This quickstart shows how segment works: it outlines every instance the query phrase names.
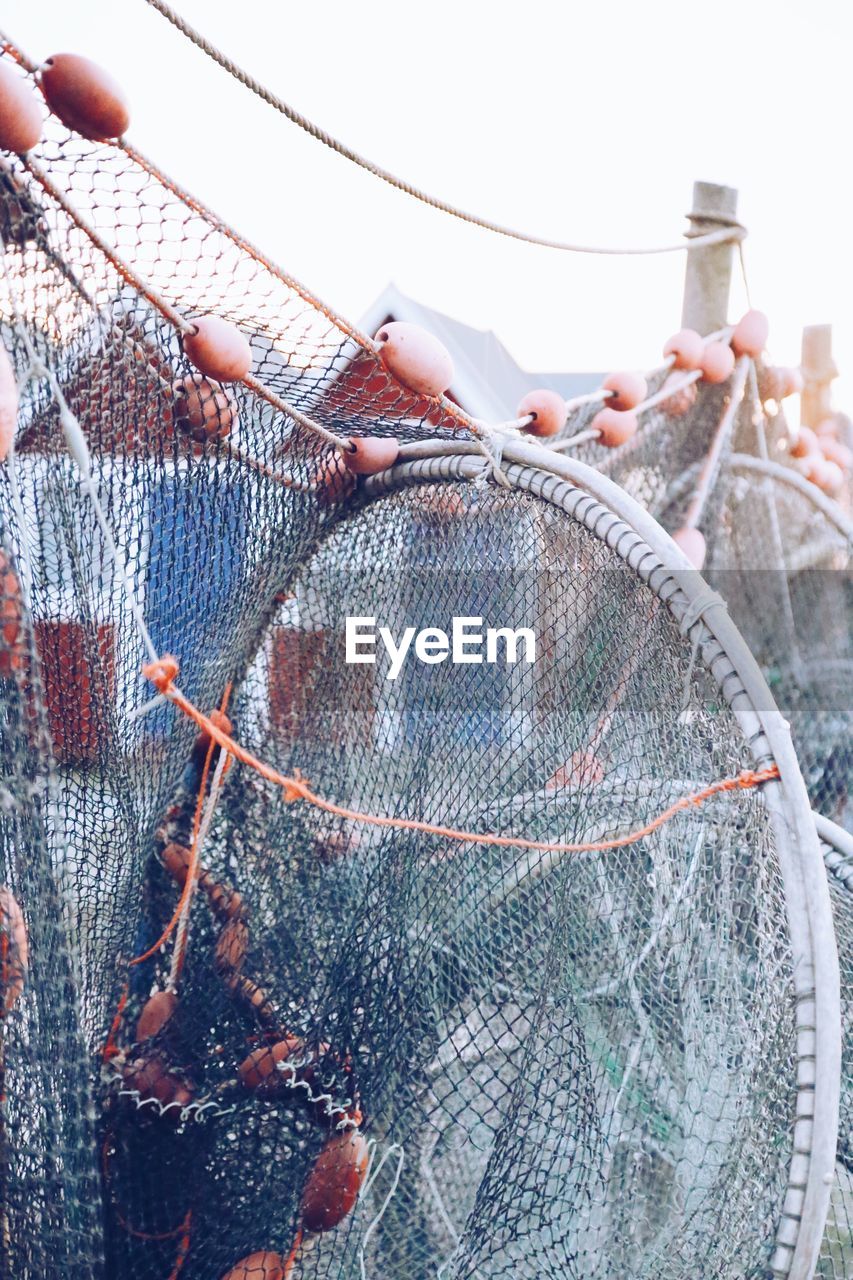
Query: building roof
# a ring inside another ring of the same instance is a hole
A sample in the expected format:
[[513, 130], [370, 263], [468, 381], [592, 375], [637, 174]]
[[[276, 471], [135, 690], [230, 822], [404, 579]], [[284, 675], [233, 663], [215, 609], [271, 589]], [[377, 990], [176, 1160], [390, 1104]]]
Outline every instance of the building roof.
[[530, 389], [547, 387], [568, 398], [598, 389], [605, 375], [597, 372], [531, 372], [520, 367], [494, 333], [489, 330], [479, 330], [415, 301], [390, 284], [362, 317], [361, 327], [371, 335], [384, 323], [392, 319], [420, 325], [440, 339], [448, 349], [454, 362], [455, 375], [450, 390], [451, 396], [472, 416], [497, 421], [514, 417], [520, 400]]

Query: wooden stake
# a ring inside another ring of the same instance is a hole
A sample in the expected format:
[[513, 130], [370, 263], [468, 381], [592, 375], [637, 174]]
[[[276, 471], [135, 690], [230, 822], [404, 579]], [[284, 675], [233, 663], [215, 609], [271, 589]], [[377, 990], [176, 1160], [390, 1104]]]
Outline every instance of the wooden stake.
[[[682, 325], [706, 334], [722, 328], [727, 320], [734, 243], [729, 242], [700, 248], [687, 254], [683, 300]], [[705, 234], [736, 222], [738, 192], [733, 188], [697, 181], [693, 187], [693, 209], [688, 215], [691, 225], [687, 237]]]
[[832, 413], [832, 395], [831, 384], [838, 372], [832, 354], [832, 326], [824, 324], [807, 326], [802, 330], [801, 369], [805, 383], [801, 398], [801, 424], [815, 429], [821, 421]]

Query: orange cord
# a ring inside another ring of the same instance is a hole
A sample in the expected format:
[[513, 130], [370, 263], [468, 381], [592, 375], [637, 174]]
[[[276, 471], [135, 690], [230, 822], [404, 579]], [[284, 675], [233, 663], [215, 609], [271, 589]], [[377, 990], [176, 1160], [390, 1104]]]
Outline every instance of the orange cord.
[[102, 1056], [105, 1063], [114, 1057], [120, 1052], [117, 1045], [116, 1040], [121, 1023], [123, 1014], [128, 1000], [129, 986], [125, 983], [104, 1047]]
[[287, 1258], [284, 1263], [283, 1272], [283, 1280], [290, 1280], [303, 1239], [303, 1230], [301, 1226], [297, 1231], [293, 1244]]
[[173, 1270], [170, 1274], [169, 1280], [176, 1280], [184, 1264], [189, 1253], [191, 1243], [192, 1209], [187, 1214], [182, 1225], [184, 1229], [179, 1245], [178, 1252]]
[[720, 793], [751, 788], [780, 777], [778, 766], [774, 764], [762, 770], [744, 770], [739, 775], [712, 783], [695, 794], [681, 798], [642, 827], [626, 835], [596, 842], [577, 843], [536, 841], [520, 837], [471, 832], [435, 825], [418, 820], [367, 814], [340, 806], [315, 794], [302, 778], [282, 774], [258, 759], [217, 726], [173, 686], [180, 669], [176, 659], [167, 655], [157, 662], [144, 666], [143, 673], [160, 692], [203, 729], [234, 758], [256, 771], [260, 776], [283, 789], [287, 803], [303, 800], [335, 816], [352, 821], [381, 827], [420, 832], [465, 843], [522, 848], [547, 852], [603, 852], [633, 844], [651, 834], [679, 813]]
[[[168, 941], [176, 927], [187, 902], [194, 890], [198, 868], [200, 853], [198, 846], [198, 836], [210, 765], [215, 747], [214, 735], [210, 734], [211, 740], [208, 748], [202, 773], [194, 815], [190, 861], [185, 882], [173, 915], [159, 939], [141, 955], [130, 960], [128, 965], [135, 966], [150, 958]], [[233, 684], [229, 681], [226, 687], [219, 711], [225, 712]], [[178, 973], [183, 963], [183, 952], [177, 964]]]
[[[168, 1231], [160, 1233], [151, 1233], [142, 1231], [131, 1226], [122, 1215], [110, 1191], [110, 1202], [115, 1213], [118, 1223], [124, 1231], [132, 1237], [146, 1242], [157, 1243], [163, 1243], [176, 1238], [180, 1234], [185, 1233], [181, 1243], [182, 1248], [186, 1238], [192, 1216], [190, 1209], [180, 1223], [174, 1228]], [[105, 1182], [109, 1189], [110, 1183], [110, 1162], [108, 1149], [113, 1136], [109, 1132], [101, 1148], [102, 1168]]]

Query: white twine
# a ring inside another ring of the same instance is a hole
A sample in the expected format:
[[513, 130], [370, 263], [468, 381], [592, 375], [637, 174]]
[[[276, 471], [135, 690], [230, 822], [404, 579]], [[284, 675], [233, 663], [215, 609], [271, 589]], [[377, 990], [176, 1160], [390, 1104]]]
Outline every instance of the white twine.
[[43, 364], [34, 349], [27, 330], [21, 325], [18, 330], [29, 355], [32, 378], [46, 380], [59, 409], [60, 422], [69, 451], [79, 471], [82, 484], [88, 495], [127, 599], [131, 613], [143, 643], [152, 661], [159, 662], [159, 654], [152, 640], [136, 597], [135, 587], [104, 511], [93, 477], [90, 452], [78, 420], [69, 407], [58, 381], [52, 371]]
[[367, 1274], [365, 1260], [365, 1248], [371, 1236], [379, 1225], [397, 1190], [405, 1162], [405, 1152], [402, 1144], [392, 1144], [383, 1155], [379, 1163], [360, 1194], [365, 1195], [371, 1188], [384, 1165], [395, 1150], [399, 1152], [399, 1158], [391, 1186], [377, 1214], [372, 1220], [365, 1231], [360, 1244], [358, 1254], [361, 1280], [367, 1280]]

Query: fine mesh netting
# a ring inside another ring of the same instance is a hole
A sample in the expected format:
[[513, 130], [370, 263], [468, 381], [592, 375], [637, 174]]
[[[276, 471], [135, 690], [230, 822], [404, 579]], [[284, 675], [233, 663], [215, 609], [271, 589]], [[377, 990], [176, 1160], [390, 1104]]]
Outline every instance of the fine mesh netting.
[[719, 521], [710, 540], [706, 578], [725, 598], [731, 614], [759, 662], [778, 705], [790, 723], [792, 735], [815, 810], [850, 828], [852, 816], [850, 805], [853, 788], [853, 750], [850, 739], [849, 709], [853, 701], [853, 530], [841, 511], [807, 484], [797, 484], [783, 468], [740, 459], [736, 454], [727, 473]]
[[[3, 471], [2, 795], [3, 1126], [0, 1255], [9, 1276], [156, 1280], [540, 1277], [600, 1279], [785, 1276], [795, 1250], [811, 1168], [815, 971], [798, 868], [809, 850], [791, 843], [800, 797], [797, 777], [704, 794], [711, 785], [774, 762], [755, 710], [769, 711], [765, 688], [745, 690], [725, 648], [634, 530], [552, 475], [514, 470], [502, 489], [485, 462], [448, 480], [355, 482], [299, 410], [328, 431], [450, 441], [466, 423], [451, 404], [413, 395], [391, 379], [363, 339], [126, 149], [85, 143], [55, 127], [27, 165], [13, 158], [1, 170], [2, 336], [23, 386], [16, 454]], [[436, 634], [390, 678], [381, 647], [376, 665], [344, 661], [346, 618], [372, 618], [394, 638], [466, 618], [534, 632], [536, 661], [495, 637], [495, 662], [434, 662]], [[238, 743], [284, 774], [304, 777], [327, 806], [294, 799], [245, 761], [230, 763], [143, 678], [146, 627], [156, 652], [177, 657], [181, 691], [204, 712], [225, 703]], [[228, 317], [250, 338], [257, 385], [218, 386], [194, 374], [167, 310]], [[681, 797], [702, 794], [650, 832], [614, 849], [532, 849], [356, 820], [347, 811], [542, 842], [593, 845], [643, 830]], [[62, 203], [67, 201], [150, 287], [139, 288]], [[201, 849], [198, 888], [175, 928], [192, 845]], [[91, 453], [91, 484], [65, 446], [77, 422]]]
[[841, 969], [842, 1015], [843, 1040], [842, 1045], [842, 1083], [836, 1184], [833, 1191], [826, 1231], [816, 1274], [823, 1280], [846, 1280], [853, 1272], [853, 861], [848, 846], [843, 850], [830, 843], [823, 843], [822, 848], [827, 869]]
[[[753, 395], [740, 407], [720, 454], [699, 522], [708, 548], [703, 574], [723, 598], [758, 661], [778, 705], [788, 719], [813, 804], [819, 812], [849, 827], [853, 769], [848, 710], [853, 700], [853, 529], [842, 508], [780, 461], [761, 461], [762, 446], [783, 460], [790, 431], [780, 413], [767, 418]], [[592, 460], [642, 502], [671, 533], [682, 526], [726, 402], [725, 388], [709, 388], [683, 416], [661, 411], [650, 417], [636, 438], [613, 452], [587, 444]]]
[[20, 586], [4, 521], [0, 521], [0, 730], [3, 766], [0, 787], [0, 1178], [0, 1253], [3, 1277], [66, 1275], [81, 1280], [94, 1274], [103, 1251], [91, 1092], [91, 1069], [82, 1037], [74, 967], [70, 954], [65, 892], [72, 887], [64, 866], [51, 863], [49, 849], [62, 850], [62, 813], [58, 807], [38, 672], [32, 659], [32, 624], [21, 599]]

